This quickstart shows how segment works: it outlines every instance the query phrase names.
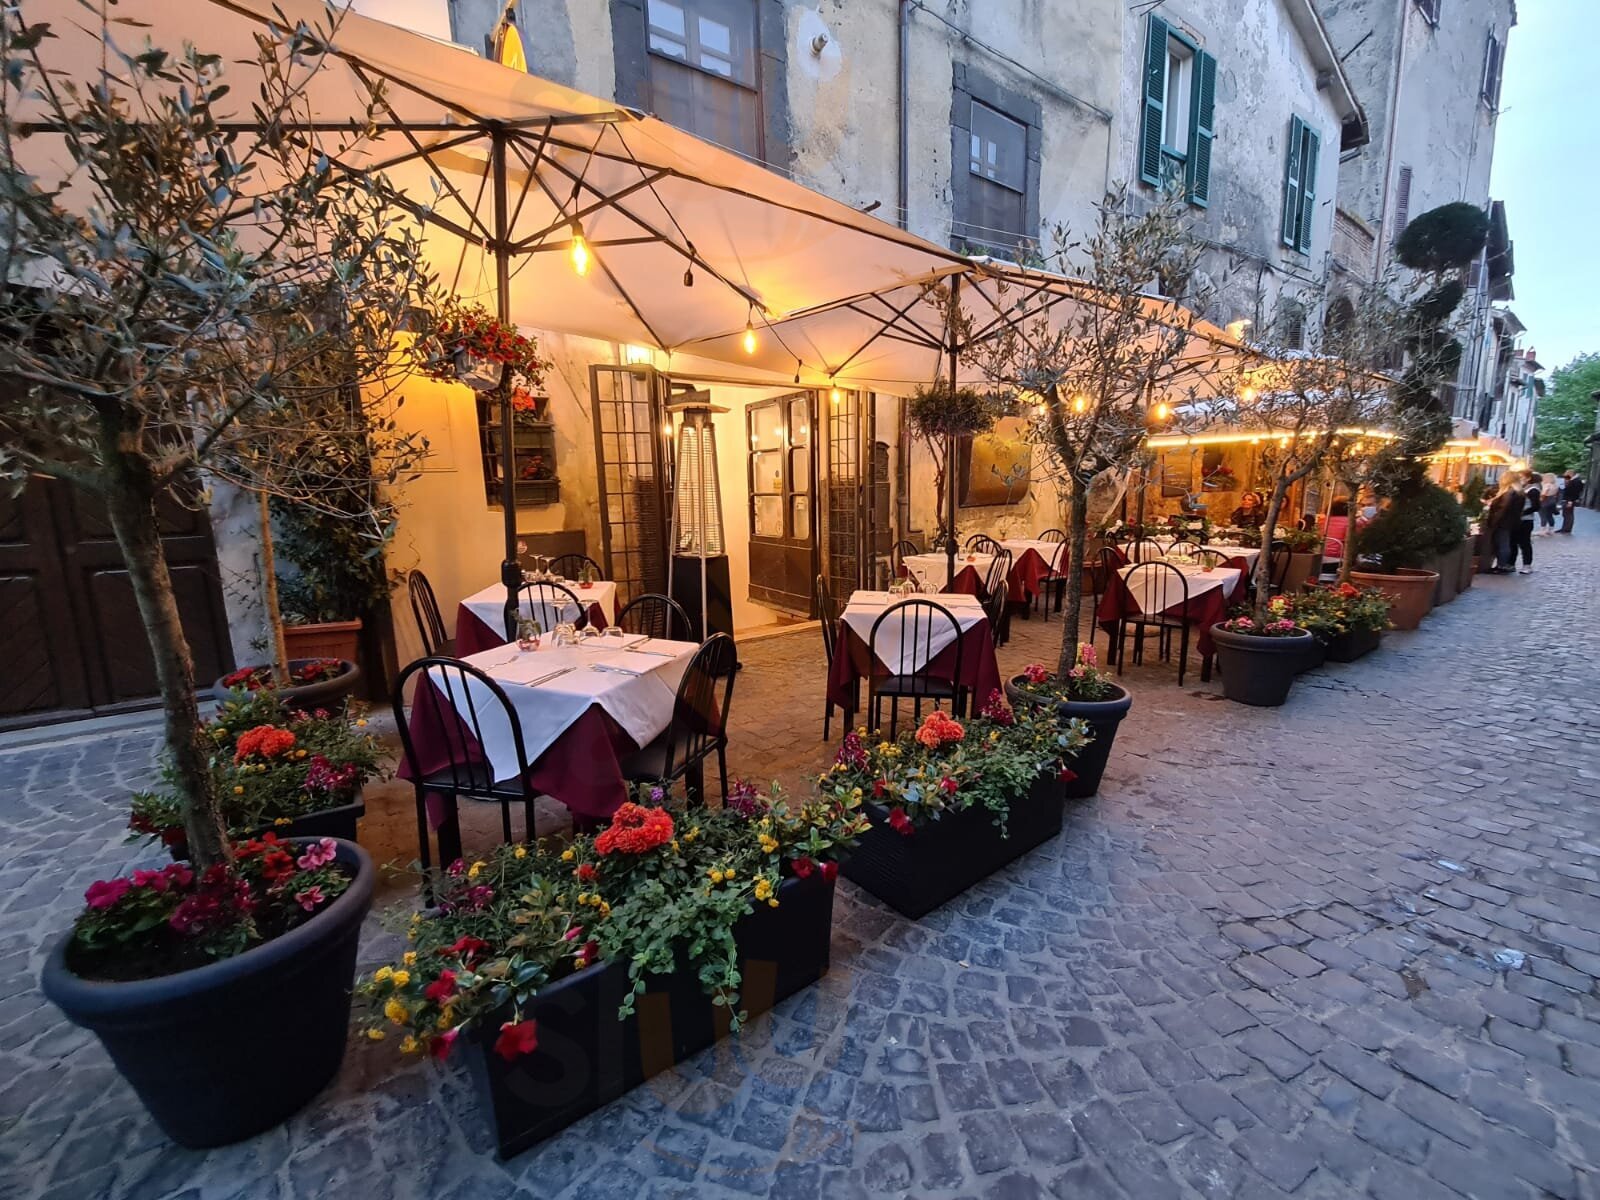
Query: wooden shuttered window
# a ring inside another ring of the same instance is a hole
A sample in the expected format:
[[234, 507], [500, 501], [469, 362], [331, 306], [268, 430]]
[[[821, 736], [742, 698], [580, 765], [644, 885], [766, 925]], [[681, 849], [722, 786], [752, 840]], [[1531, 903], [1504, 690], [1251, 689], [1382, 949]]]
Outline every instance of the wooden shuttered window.
[[1302, 253], [1310, 253], [1316, 205], [1316, 184], [1317, 166], [1320, 153], [1320, 136], [1314, 128], [1297, 116], [1292, 116], [1286, 158], [1281, 239], [1283, 245]]
[[1186, 195], [1190, 202], [1203, 207], [1208, 205], [1214, 123], [1216, 68], [1216, 58], [1196, 49], [1192, 74], [1192, 97], [1190, 109], [1189, 151], [1186, 163]]
[[1147, 17], [1147, 42], [1143, 75], [1143, 99], [1139, 157], [1139, 172], [1141, 181], [1152, 186], [1161, 186], [1163, 160], [1162, 147], [1165, 118], [1167, 61], [1170, 30], [1166, 21], [1153, 13]]
[[1180, 167], [1185, 196], [1192, 203], [1203, 207], [1209, 203], [1212, 149], [1215, 136], [1216, 60], [1157, 14], [1147, 15], [1147, 39], [1142, 72], [1142, 101], [1138, 150], [1138, 171], [1141, 182], [1158, 187], [1178, 176]]
[[1503, 44], [1495, 33], [1491, 30], [1487, 41], [1481, 91], [1481, 99], [1492, 109], [1497, 109], [1500, 97], [1503, 62]]
[[1398, 173], [1393, 230], [1393, 241], [1397, 242], [1409, 221], [1409, 214], [1413, 175], [1411, 166], [1401, 166]]

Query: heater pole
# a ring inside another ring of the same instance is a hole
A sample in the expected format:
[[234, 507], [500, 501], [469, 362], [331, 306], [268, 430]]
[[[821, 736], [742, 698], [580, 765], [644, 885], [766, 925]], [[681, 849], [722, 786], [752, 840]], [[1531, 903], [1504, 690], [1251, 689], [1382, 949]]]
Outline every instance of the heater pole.
[[[515, 462], [515, 440], [511, 399], [510, 373], [502, 366], [501, 377], [497, 388], [501, 429], [501, 494], [505, 556], [502, 565], [502, 581], [507, 591], [508, 613], [517, 602], [517, 591], [523, 579], [518, 561]], [[506, 139], [504, 130], [496, 128], [491, 131], [491, 161], [495, 238], [494, 247], [497, 317], [503, 325], [510, 322]]]
[[[946, 441], [946, 494], [945, 498], [947, 531], [946, 555], [947, 559], [947, 586], [953, 585], [955, 578], [955, 563], [957, 552], [956, 530], [957, 488], [956, 484], [958, 439], [952, 434]], [[961, 277], [957, 275], [951, 281], [951, 316], [947, 323], [949, 382], [952, 397], [956, 391], [958, 349], [956, 345], [956, 320], [960, 296]]]

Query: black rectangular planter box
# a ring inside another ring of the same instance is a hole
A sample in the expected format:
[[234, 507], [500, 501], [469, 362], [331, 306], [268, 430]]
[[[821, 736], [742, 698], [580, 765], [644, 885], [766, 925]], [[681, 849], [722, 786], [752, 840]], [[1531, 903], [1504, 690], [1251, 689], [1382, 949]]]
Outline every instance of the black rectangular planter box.
[[[584, 969], [541, 990], [521, 1014], [537, 1022], [538, 1046], [534, 1052], [508, 1063], [492, 1050], [508, 1011], [484, 1020], [475, 1031], [468, 1058], [490, 1102], [492, 1127], [500, 1159], [508, 1159], [708, 1046], [728, 1032], [730, 1014], [702, 990], [696, 971], [686, 968], [669, 975], [652, 977], [632, 1016], [620, 1019], [617, 1012], [629, 988], [626, 963], [606, 962]], [[834, 884], [817, 873], [806, 879], [785, 879], [777, 893], [780, 907], [758, 906], [734, 928], [741, 955], [741, 1008], [753, 1017], [817, 980], [829, 970]]]
[[992, 812], [977, 806], [923, 824], [906, 837], [888, 826], [886, 809], [870, 803], [866, 806], [873, 825], [840, 869], [849, 879], [910, 919], [920, 918], [1059, 833], [1062, 825], [1064, 795], [1062, 785], [1053, 775], [1040, 775], [1028, 794], [1012, 802], [1005, 835], [995, 826]]
[[1346, 663], [1351, 662], [1378, 648], [1382, 635], [1382, 631], [1370, 630], [1351, 630], [1332, 638], [1326, 643], [1325, 656], [1326, 660], [1331, 662]]

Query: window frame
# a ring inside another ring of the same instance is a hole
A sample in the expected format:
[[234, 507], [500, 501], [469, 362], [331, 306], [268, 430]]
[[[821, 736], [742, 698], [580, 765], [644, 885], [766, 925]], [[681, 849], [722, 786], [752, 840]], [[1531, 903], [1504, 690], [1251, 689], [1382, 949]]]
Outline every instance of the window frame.
[[[1162, 149], [1163, 157], [1172, 162], [1187, 163], [1194, 150], [1193, 109], [1193, 94], [1198, 48], [1194, 41], [1179, 31], [1169, 26], [1165, 73], [1163, 83], [1163, 118]], [[1181, 110], [1175, 110], [1172, 69], [1173, 59], [1181, 59], [1184, 65], [1181, 76]], [[1181, 111], [1182, 148], [1175, 146], [1167, 140], [1167, 131], [1174, 123], [1174, 111]]]
[[[1286, 148], [1284, 183], [1284, 207], [1280, 222], [1280, 244], [1286, 249], [1302, 255], [1310, 255], [1313, 242], [1311, 226], [1314, 222], [1318, 172], [1322, 135], [1315, 123], [1294, 112], [1289, 125], [1289, 143]], [[1291, 214], [1294, 218], [1293, 237], [1289, 236]]]
[[1415, 0], [1416, 6], [1425, 21], [1432, 27], [1437, 28], [1440, 23], [1440, 14], [1442, 6], [1442, 0]]
[[[974, 250], [997, 257], [1012, 259], [1021, 245], [1040, 241], [1040, 162], [1042, 146], [1042, 105], [1026, 94], [1003, 86], [964, 62], [954, 65], [951, 114], [952, 139], [950, 245], [956, 250]], [[1010, 245], [986, 235], [992, 232], [973, 223], [974, 179], [1015, 192], [1010, 184], [972, 171], [971, 148], [973, 113], [976, 105], [1024, 129], [1023, 187], [1021, 191], [1023, 227]]]
[[1498, 113], [1503, 79], [1505, 45], [1495, 29], [1491, 28], [1487, 35], [1480, 88], [1480, 101], [1493, 112]]
[[[1146, 39], [1141, 62], [1140, 89], [1140, 113], [1136, 150], [1140, 182], [1157, 188], [1171, 181], [1181, 181], [1187, 202], [1197, 207], [1209, 207], [1210, 177], [1216, 131], [1215, 88], [1217, 60], [1193, 37], [1153, 11], [1146, 16]], [[1175, 111], [1181, 115], [1177, 127], [1184, 130], [1182, 147], [1170, 144], [1167, 135]], [[1151, 92], [1157, 76], [1155, 50], [1158, 36], [1162, 39], [1160, 62], [1160, 100]], [[1153, 112], [1160, 108], [1159, 149], [1150, 146]], [[1175, 56], [1188, 61], [1177, 82], [1180, 92], [1175, 93], [1172, 66]]]

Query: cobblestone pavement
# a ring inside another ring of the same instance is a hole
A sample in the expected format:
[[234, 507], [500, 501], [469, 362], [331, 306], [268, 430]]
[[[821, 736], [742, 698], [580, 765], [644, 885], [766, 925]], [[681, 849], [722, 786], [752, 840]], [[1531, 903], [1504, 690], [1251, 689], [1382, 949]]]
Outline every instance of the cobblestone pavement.
[[[287, 1126], [244, 1145], [199, 1155], [165, 1145], [91, 1039], [63, 1023], [35, 990], [43, 943], [66, 923], [85, 884], [134, 860], [115, 827], [125, 792], [150, 768], [150, 735], [128, 734], [0, 755], [10, 789], [0, 809], [8, 855], [0, 875], [0, 1196], [715, 1197], [741, 1195], [846, 1200], [871, 1195], [1245, 1200], [1281, 1196], [1425, 1200], [1600, 1196], [1600, 692], [1600, 542], [1592, 515], [1578, 537], [1538, 540], [1538, 575], [1488, 579], [1368, 660], [1303, 676], [1285, 709], [1256, 711], [1221, 701], [1214, 684], [1178, 688], [1168, 667], [1129, 672], [1137, 696], [1100, 797], [1073, 807], [1062, 837], [920, 922], [905, 922], [841, 883], [831, 975], [750, 1028], [506, 1165], [492, 1161], [480, 1106], [464, 1070], [396, 1061], [385, 1047], [353, 1047], [339, 1081]], [[814, 632], [748, 645], [735, 703], [738, 768], [797, 779], [822, 761], [820, 648]], [[1044, 655], [1062, 627], [1028, 621], [1003, 653], [1007, 667]], [[263, 1039], [264, 1067], [294, 1047], [271, 1045], [271, 1031], [240, 1030]], [[405, 802], [384, 791], [373, 808]]]

